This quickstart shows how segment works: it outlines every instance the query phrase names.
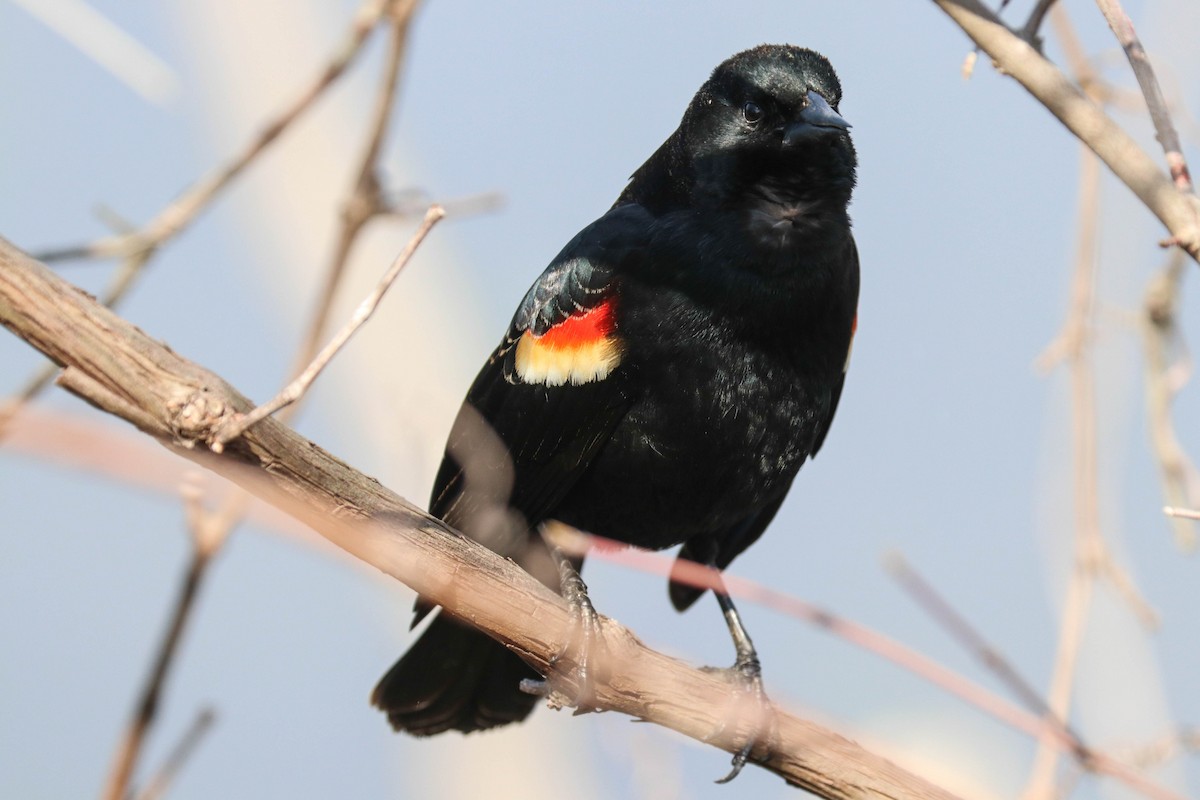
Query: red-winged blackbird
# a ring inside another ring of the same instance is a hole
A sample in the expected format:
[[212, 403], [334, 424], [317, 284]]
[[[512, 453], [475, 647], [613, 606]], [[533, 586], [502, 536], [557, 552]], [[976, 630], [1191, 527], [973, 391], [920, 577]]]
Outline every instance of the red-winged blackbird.
[[[621, 542], [657, 549], [683, 544], [679, 557], [722, 568], [758, 539], [776, 513], [801, 465], [821, 448], [839, 401], [856, 319], [860, 268], [847, 210], [855, 182], [856, 156], [838, 107], [842, 89], [828, 60], [809, 49], [764, 45], [735, 55], [717, 67], [687, 108], [679, 127], [636, 173], [611, 209], [570, 241], [526, 294], [501, 344], [473, 383], [453, 430], [433, 489], [430, 512], [516, 562], [558, 590], [558, 572], [536, 526], [551, 519]], [[523, 720], [538, 700], [519, 687], [538, 673], [489, 637], [441, 613], [376, 687], [373, 700], [396, 729], [423, 736], [453, 729], [468, 732]], [[719, 594], [744, 673], [757, 680], [757, 659], [727, 595]], [[669, 597], [679, 611], [689, 607], [704, 591], [672, 582]], [[433, 609], [418, 601], [417, 621]]]

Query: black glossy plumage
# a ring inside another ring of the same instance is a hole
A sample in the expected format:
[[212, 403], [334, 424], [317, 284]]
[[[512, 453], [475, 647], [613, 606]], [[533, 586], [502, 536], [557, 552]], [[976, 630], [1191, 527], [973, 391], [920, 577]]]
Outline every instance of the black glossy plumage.
[[[602, 536], [654, 549], [683, 544], [680, 556], [724, 568], [762, 534], [781, 504], [800, 466], [821, 447], [838, 404], [855, 321], [860, 269], [847, 211], [855, 180], [856, 154], [837, 110], [842, 90], [826, 59], [796, 46], [763, 46], [736, 55], [719, 66], [692, 100], [679, 127], [634, 175], [612, 209], [569, 242], [525, 296], [502, 343], [476, 378], [452, 431], [429, 510], [557, 588], [553, 562], [534, 529], [551, 518]], [[424, 736], [454, 728], [466, 732], [524, 719], [538, 700], [519, 691], [520, 680], [539, 676], [503, 647], [442, 613], [376, 687], [373, 699], [397, 729]], [[614, 304], [621, 363], [606, 376], [576, 385], [527, 384], [514, 366], [518, 342], [527, 329], [540, 335], [565, 319], [609, 300]], [[673, 583], [670, 594], [676, 608], [687, 608], [703, 592]], [[432, 610], [418, 602], [417, 620]]]

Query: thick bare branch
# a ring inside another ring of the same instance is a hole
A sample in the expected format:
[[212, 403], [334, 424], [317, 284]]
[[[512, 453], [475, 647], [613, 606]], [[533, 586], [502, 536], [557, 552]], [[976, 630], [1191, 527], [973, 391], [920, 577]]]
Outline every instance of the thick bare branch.
[[[65, 368], [61, 382], [93, 405], [126, 419], [176, 452], [211, 469], [305, 522], [342, 549], [369, 563], [501, 641], [540, 670], [547, 670], [554, 654], [564, 652], [572, 625], [565, 601], [519, 568], [453, 531], [270, 417], [215, 455], [207, 448], [220, 426], [234, 414], [250, 411], [252, 404], [219, 377], [175, 354], [0, 238], [0, 322]], [[729, 724], [734, 691], [721, 677], [690, 667], [645, 647], [627, 630], [612, 620], [603, 620], [604, 644], [611, 668], [598, 670], [592, 688], [598, 706], [654, 722], [733, 753], [746, 738], [745, 724]], [[950, 798], [949, 794], [832, 732], [778, 710], [769, 744], [756, 749], [753, 760], [801, 787], [826, 798]]]

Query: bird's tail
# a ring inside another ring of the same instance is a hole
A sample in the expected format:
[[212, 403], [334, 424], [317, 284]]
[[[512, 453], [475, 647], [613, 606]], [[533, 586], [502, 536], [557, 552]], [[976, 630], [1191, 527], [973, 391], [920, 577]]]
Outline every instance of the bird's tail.
[[531, 713], [539, 698], [520, 690], [523, 679], [538, 680], [541, 676], [509, 650], [486, 635], [440, 611], [421, 636], [379, 682], [372, 694], [372, 703], [386, 713], [393, 728], [419, 736], [429, 736], [449, 730], [458, 730], [465, 733], [521, 721]]

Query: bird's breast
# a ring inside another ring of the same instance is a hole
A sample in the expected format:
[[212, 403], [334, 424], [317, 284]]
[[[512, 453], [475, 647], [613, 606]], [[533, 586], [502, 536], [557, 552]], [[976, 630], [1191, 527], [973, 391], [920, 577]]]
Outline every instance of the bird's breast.
[[596, 534], [658, 548], [671, 546], [701, 533], [725, 528], [777, 498], [809, 455], [823, 410], [829, 406], [829, 390], [821, 380], [810, 380], [797, 373], [780, 355], [748, 347], [743, 343], [717, 335], [711, 326], [704, 337], [690, 335], [680, 343], [668, 336], [642, 347], [630, 347], [641, 355], [635, 367], [636, 400], [562, 510], [565, 521]]

